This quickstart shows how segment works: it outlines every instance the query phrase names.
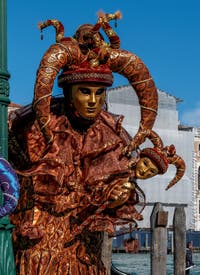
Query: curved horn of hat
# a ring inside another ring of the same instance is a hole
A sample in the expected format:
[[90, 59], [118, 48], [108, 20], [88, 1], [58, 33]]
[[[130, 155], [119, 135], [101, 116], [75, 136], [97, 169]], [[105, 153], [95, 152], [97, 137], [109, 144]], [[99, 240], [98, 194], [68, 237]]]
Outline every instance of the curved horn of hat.
[[[46, 52], [42, 58], [39, 68], [37, 72], [36, 80], [34, 90], [33, 108], [35, 112], [38, 123], [48, 145], [53, 141], [53, 135], [52, 131], [49, 126], [50, 120], [50, 105], [52, 93], [52, 89], [54, 84], [54, 80], [62, 68], [67, 65], [74, 63], [76, 64], [83, 61], [84, 58], [82, 54], [78, 45], [77, 41], [70, 37], [63, 38], [62, 31], [57, 31], [57, 40], [60, 42], [51, 46]], [[61, 24], [56, 21], [56, 25], [54, 20], [47, 20], [42, 26], [52, 25], [61, 26]], [[62, 30], [62, 27], [59, 29]]]
[[183, 176], [185, 172], [186, 167], [185, 164], [184, 160], [179, 156], [177, 154], [173, 155], [175, 156], [169, 157], [168, 158], [169, 163], [175, 165], [175, 166], [177, 170], [176, 174], [174, 178], [172, 180], [168, 185], [166, 188], [166, 190], [167, 190], [176, 184]]
[[106, 14], [102, 12], [100, 12], [98, 13], [99, 19], [99, 23], [100, 23], [103, 30], [105, 32], [109, 39], [110, 43], [110, 47], [116, 49], [120, 48], [120, 39], [119, 37], [113, 29], [108, 22], [112, 20], [114, 20], [121, 19], [122, 17], [121, 13], [122, 12], [118, 11], [113, 14]]
[[52, 20], [47, 20], [44, 22], [38, 23], [38, 26], [41, 31], [45, 28], [49, 26], [53, 26], [56, 30], [56, 42], [61, 42], [64, 37], [64, 27], [61, 22], [55, 19], [50, 19]]
[[158, 134], [154, 131], [153, 130], [149, 130], [149, 132], [146, 137], [148, 137], [154, 146], [154, 148], [164, 149], [163, 148], [163, 144], [162, 140]]
[[124, 50], [118, 49], [113, 49], [110, 53], [110, 58], [111, 68], [113, 72], [116, 72], [126, 77], [129, 81], [136, 93], [138, 97], [139, 102], [141, 109], [141, 116], [140, 123], [138, 131], [127, 148], [125, 148], [125, 153], [128, 155], [142, 143], [144, 142], [146, 137], [153, 126], [157, 115], [158, 101], [158, 96], [156, 87], [154, 82], [147, 68], [140, 58], [132, 53]]

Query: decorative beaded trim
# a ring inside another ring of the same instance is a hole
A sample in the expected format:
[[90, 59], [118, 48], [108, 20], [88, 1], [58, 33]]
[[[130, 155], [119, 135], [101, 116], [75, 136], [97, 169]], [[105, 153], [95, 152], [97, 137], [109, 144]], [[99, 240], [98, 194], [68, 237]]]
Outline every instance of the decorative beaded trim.
[[68, 75], [64, 75], [59, 78], [58, 83], [59, 84], [60, 84], [66, 81], [79, 81], [83, 80], [84, 81], [91, 78], [92, 80], [95, 79], [103, 82], [104, 81], [108, 82], [107, 81], [111, 82], [113, 81], [113, 77], [112, 76], [108, 74], [98, 73], [75, 73]]

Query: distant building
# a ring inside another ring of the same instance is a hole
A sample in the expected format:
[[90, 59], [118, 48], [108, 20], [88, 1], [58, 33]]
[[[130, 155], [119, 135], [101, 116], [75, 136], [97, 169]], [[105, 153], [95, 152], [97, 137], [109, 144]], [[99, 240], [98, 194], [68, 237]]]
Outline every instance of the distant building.
[[[192, 132], [194, 133], [194, 145], [193, 164], [193, 194], [194, 202], [193, 200], [194, 208], [194, 230], [196, 231], [200, 231], [200, 128], [194, 128], [196, 127], [192, 128]], [[186, 131], [189, 128], [187, 127], [181, 127], [183, 128], [181, 129]]]
[[[173, 187], [167, 191], [164, 190], [175, 174], [175, 166], [171, 165], [168, 170], [164, 175], [158, 175], [150, 179], [144, 180], [138, 180], [138, 184], [142, 188], [146, 195], [147, 205], [143, 212], [144, 220], [137, 225], [142, 228], [150, 228], [150, 216], [155, 202], [161, 202], [164, 206], [164, 210], [168, 212], [168, 228], [172, 227], [174, 210], [176, 206], [180, 205], [185, 207], [187, 229], [193, 230], [195, 227], [195, 213], [193, 201], [194, 201], [193, 176], [193, 163], [194, 153], [193, 149], [194, 145], [194, 131], [183, 131], [179, 130], [179, 124], [177, 108], [177, 103], [181, 101], [173, 96], [159, 90], [158, 89], [159, 102], [158, 115], [153, 129], [160, 135], [165, 145], [175, 144], [177, 154], [181, 156], [186, 162], [186, 172], [183, 178]], [[132, 136], [135, 135], [139, 126], [140, 116], [140, 109], [137, 96], [132, 87], [128, 85], [111, 89], [108, 94], [108, 110], [113, 113], [118, 114], [123, 114], [125, 117], [123, 125]], [[140, 147], [153, 146], [149, 141], [144, 144]]]

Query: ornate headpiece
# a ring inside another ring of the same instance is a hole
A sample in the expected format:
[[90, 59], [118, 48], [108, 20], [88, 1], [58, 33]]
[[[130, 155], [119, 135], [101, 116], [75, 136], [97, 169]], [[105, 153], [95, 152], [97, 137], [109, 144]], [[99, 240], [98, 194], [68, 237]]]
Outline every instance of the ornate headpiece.
[[98, 83], [102, 85], [109, 86], [111, 86], [113, 82], [113, 78], [112, 73], [108, 66], [103, 64], [99, 65], [95, 67], [91, 66], [89, 62], [85, 61], [79, 65], [73, 65], [68, 68], [63, 70], [62, 74], [58, 77], [58, 85], [63, 88], [67, 85], [72, 84], [84, 82], [88, 82], [89, 83], [93, 82]]
[[[38, 71], [35, 85], [33, 105], [39, 125], [47, 143], [52, 143], [53, 135], [49, 128], [50, 114], [50, 106], [52, 89], [56, 76], [62, 71], [57, 83], [62, 87], [67, 84], [74, 83], [78, 81], [84, 82], [93, 81], [101, 83], [108, 86], [112, 84], [112, 76], [111, 72], [116, 72], [126, 77], [134, 89], [138, 97], [141, 108], [141, 117], [139, 130], [125, 151], [128, 155], [134, 149], [144, 142], [146, 133], [152, 128], [157, 114], [158, 100], [157, 90], [148, 70], [139, 57], [127, 51], [120, 49], [120, 39], [110, 25], [108, 21], [122, 17], [119, 11], [113, 14], [105, 14], [101, 12], [95, 25], [87, 24], [80, 26], [73, 37], [64, 37], [64, 27], [58, 20], [49, 20], [38, 25], [41, 30], [48, 26], [54, 26], [56, 30], [56, 44], [51, 46], [44, 55], [40, 63]], [[103, 30], [108, 37], [109, 43], [106, 43], [99, 31]]]
[[140, 152], [140, 156], [143, 157], [147, 157], [151, 159], [155, 163], [159, 170], [159, 174], [163, 174], [167, 171], [169, 164], [172, 164], [176, 166], [177, 170], [175, 177], [172, 180], [169, 184], [166, 189], [167, 190], [177, 183], [183, 176], [185, 171], [185, 163], [183, 159], [179, 156], [176, 154], [176, 150], [174, 146], [174, 145], [163, 147], [163, 143], [161, 139], [156, 132], [155, 132], [151, 130], [151, 131], [148, 136], [149, 140], [150, 139], [154, 146], [154, 148], [145, 148]]

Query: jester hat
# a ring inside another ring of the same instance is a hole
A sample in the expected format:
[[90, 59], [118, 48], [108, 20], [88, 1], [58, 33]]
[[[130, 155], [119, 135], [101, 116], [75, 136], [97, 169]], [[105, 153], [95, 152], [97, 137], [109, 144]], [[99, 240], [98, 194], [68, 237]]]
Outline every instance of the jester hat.
[[[56, 43], [49, 48], [43, 56], [38, 69], [37, 74], [34, 91], [33, 107], [41, 130], [47, 143], [50, 145], [53, 139], [53, 134], [49, 128], [50, 114], [50, 105], [52, 94], [52, 89], [55, 79], [59, 75], [57, 84], [61, 87], [65, 87], [65, 85], [81, 82], [94, 82], [101, 83], [107, 86], [112, 85], [113, 79], [112, 72], [118, 73], [126, 77], [134, 89], [138, 97], [141, 110], [141, 117], [138, 131], [124, 152], [128, 155], [143, 142], [149, 129], [152, 129], [157, 114], [158, 100], [157, 90], [149, 72], [145, 65], [139, 57], [128, 51], [120, 49], [120, 39], [110, 25], [108, 21], [119, 19], [121, 16], [120, 11], [113, 14], [105, 14], [102, 12], [99, 14], [97, 23], [93, 25], [85, 24], [80, 26], [73, 37], [65, 37], [63, 24], [57, 20], [48, 20], [38, 25], [41, 30], [48, 26], [53, 26], [56, 30]], [[105, 42], [102, 34], [100, 34], [100, 29], [107, 36], [109, 43]]]

